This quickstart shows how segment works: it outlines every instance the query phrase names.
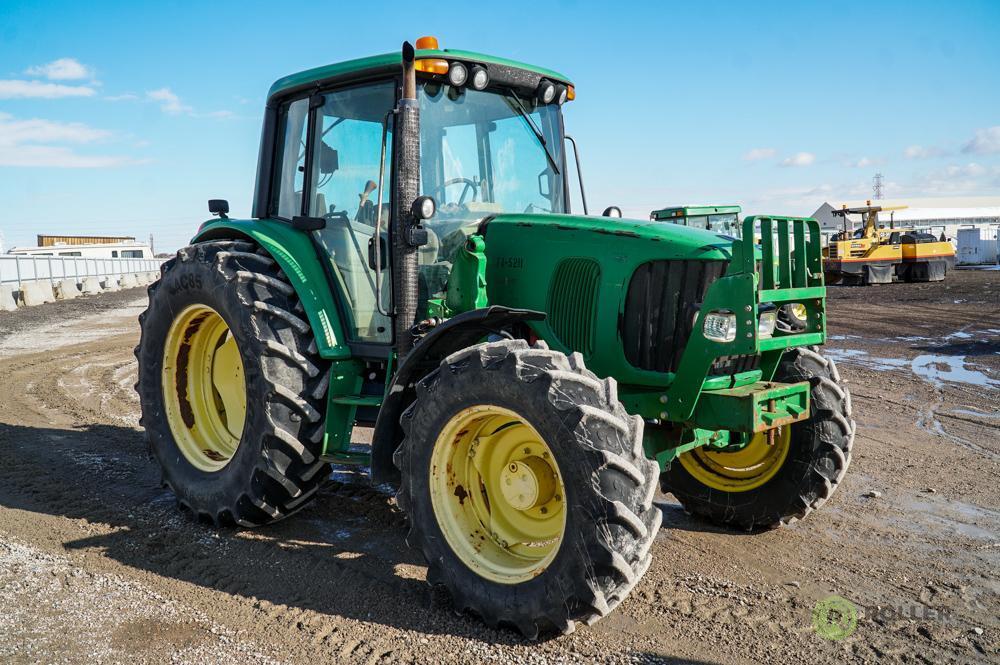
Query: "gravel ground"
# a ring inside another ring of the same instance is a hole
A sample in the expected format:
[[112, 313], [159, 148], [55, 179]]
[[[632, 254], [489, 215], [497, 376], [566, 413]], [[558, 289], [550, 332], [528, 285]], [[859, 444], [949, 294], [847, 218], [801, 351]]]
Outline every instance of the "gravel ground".
[[[996, 494], [1000, 443], [1000, 272], [957, 272], [942, 284], [830, 288], [830, 345], [853, 396], [858, 432], [853, 464], [838, 493], [823, 509], [793, 527], [752, 535], [716, 529], [689, 518], [669, 496], [659, 496], [665, 525], [654, 546], [654, 564], [630, 597], [606, 620], [568, 636], [534, 643], [455, 614], [445, 593], [426, 587], [424, 563], [404, 545], [403, 521], [390, 494], [369, 487], [363, 477], [338, 469], [310, 507], [287, 521], [259, 530], [212, 530], [179, 514], [145, 449], [134, 391], [137, 316], [145, 304], [141, 289], [0, 314], [0, 564], [0, 661], [17, 663], [442, 662], [688, 662], [713, 663], [796, 662], [997, 662], [1000, 658], [1000, 500]], [[857, 631], [839, 642], [820, 638], [811, 624], [813, 606], [833, 593], [847, 598], [859, 608]]]

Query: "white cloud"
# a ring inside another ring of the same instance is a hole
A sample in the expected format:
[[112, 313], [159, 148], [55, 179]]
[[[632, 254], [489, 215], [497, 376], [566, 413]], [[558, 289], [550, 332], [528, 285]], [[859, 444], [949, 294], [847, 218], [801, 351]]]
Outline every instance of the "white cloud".
[[61, 58], [46, 64], [31, 67], [24, 72], [30, 76], [39, 76], [47, 78], [51, 80], [76, 80], [92, 78], [93, 74], [91, 69], [73, 58]]
[[908, 189], [925, 196], [934, 195], [973, 195], [994, 193], [1000, 185], [1000, 165], [987, 166], [974, 162], [964, 164], [952, 164], [918, 177], [914, 181]]
[[813, 153], [805, 152], [799, 152], [781, 161], [781, 166], [790, 167], [803, 167], [811, 165], [815, 162], [816, 157]]
[[6, 145], [24, 143], [63, 142], [78, 143], [89, 143], [110, 137], [110, 132], [90, 127], [81, 123], [61, 123], [40, 119], [16, 120], [10, 114], [0, 113], [0, 145]]
[[776, 150], [773, 148], [756, 148], [750, 150], [742, 156], [742, 159], [746, 161], [756, 161], [771, 158], [776, 154]]
[[934, 158], [944, 156], [948, 153], [940, 148], [931, 146], [929, 147], [918, 145], [910, 145], [904, 151], [904, 158], [912, 160]]
[[859, 160], [849, 161], [847, 165], [852, 168], [865, 168], [873, 165], [873, 161], [867, 157], [861, 157]]
[[105, 96], [104, 99], [108, 101], [131, 101], [138, 100], [139, 96], [135, 94], [131, 93], [124, 93], [124, 94]]
[[17, 167], [83, 168], [103, 168], [126, 165], [134, 162], [130, 158], [118, 156], [84, 155], [75, 152], [71, 149], [64, 146], [34, 145], [23, 145], [7, 146], [0, 143], [0, 166]]
[[1000, 153], [1000, 125], [976, 130], [975, 136], [963, 146], [962, 152], [968, 154], [991, 154]]
[[24, 167], [97, 168], [116, 166], [134, 162], [131, 158], [120, 156], [94, 155], [83, 155], [64, 145], [51, 145], [60, 143], [85, 144], [101, 141], [111, 136], [111, 132], [90, 127], [81, 123], [62, 123], [39, 119], [19, 120], [7, 113], [0, 113], [0, 166]]
[[70, 97], [90, 97], [95, 94], [95, 90], [87, 86], [73, 86], [35, 81], [15, 80], [0, 80], [0, 99], [37, 98], [52, 99]]
[[[153, 101], [159, 103], [161, 110], [165, 113], [173, 115], [185, 115], [197, 118], [203, 118], [226, 119], [236, 117], [231, 110], [220, 110], [208, 112], [198, 112], [192, 107], [182, 102], [181, 98], [168, 87], [164, 87], [159, 89], [145, 92], [146, 101]], [[125, 94], [113, 99], [131, 99], [135, 97]]]
[[160, 102], [162, 111], [169, 114], [191, 113], [193, 111], [192, 107], [183, 104], [178, 96], [168, 88], [164, 87], [156, 90], [146, 92], [146, 98], [150, 100]]

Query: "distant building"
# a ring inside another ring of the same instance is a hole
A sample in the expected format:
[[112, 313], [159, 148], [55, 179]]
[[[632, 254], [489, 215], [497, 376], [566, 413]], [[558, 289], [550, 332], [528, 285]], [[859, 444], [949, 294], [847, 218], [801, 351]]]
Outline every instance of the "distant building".
[[37, 235], [38, 247], [13, 248], [7, 253], [11, 255], [98, 258], [145, 259], [153, 258], [153, 252], [147, 243], [139, 242], [133, 237]]
[[81, 236], [59, 235], [49, 235], [39, 234], [37, 237], [37, 247], [48, 247], [60, 245], [89, 245], [112, 244], [135, 243], [136, 238], [132, 236]]
[[[884, 199], [870, 202], [874, 205], [893, 206], [909, 206], [905, 209], [879, 213], [879, 224], [888, 227], [906, 227], [928, 232], [938, 236], [944, 234], [956, 247], [956, 259], [959, 264], [997, 263], [998, 254], [997, 249], [1000, 232], [1000, 197], [950, 197], [936, 198]], [[866, 204], [865, 200], [825, 202], [811, 215], [820, 222], [825, 239], [843, 228], [843, 218], [833, 215], [833, 210], [843, 207], [860, 207]], [[855, 230], [861, 223], [860, 217], [852, 216], [849, 222]]]

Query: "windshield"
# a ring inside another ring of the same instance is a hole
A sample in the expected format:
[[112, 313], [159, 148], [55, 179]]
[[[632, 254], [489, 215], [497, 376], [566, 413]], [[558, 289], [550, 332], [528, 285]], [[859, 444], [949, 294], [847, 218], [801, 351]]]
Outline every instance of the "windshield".
[[738, 215], [735, 213], [725, 213], [727, 214], [700, 215], [672, 218], [668, 220], [678, 224], [692, 227], [706, 229], [718, 233], [738, 238], [740, 234]]
[[427, 82], [420, 95], [421, 150], [421, 194], [434, 197], [438, 205], [436, 215], [427, 225], [440, 242], [460, 228], [470, 234], [482, 218], [497, 213], [564, 213], [565, 209], [562, 171], [563, 165], [563, 147], [559, 106], [554, 104], [545, 105], [510, 91], [479, 91], [469, 88], [459, 90], [436, 82]]
[[735, 212], [726, 214], [710, 215], [708, 219], [708, 228], [715, 232], [725, 234], [734, 237], [739, 237], [740, 233], [738, 216]]

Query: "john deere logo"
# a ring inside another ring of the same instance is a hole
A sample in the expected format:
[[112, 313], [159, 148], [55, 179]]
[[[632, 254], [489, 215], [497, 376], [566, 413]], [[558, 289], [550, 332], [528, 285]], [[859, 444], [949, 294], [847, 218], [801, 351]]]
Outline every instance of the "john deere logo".
[[856, 630], [858, 618], [857, 608], [852, 602], [842, 597], [834, 595], [820, 601], [815, 605], [812, 615], [813, 625], [818, 635], [828, 640], [841, 640], [851, 635]]

